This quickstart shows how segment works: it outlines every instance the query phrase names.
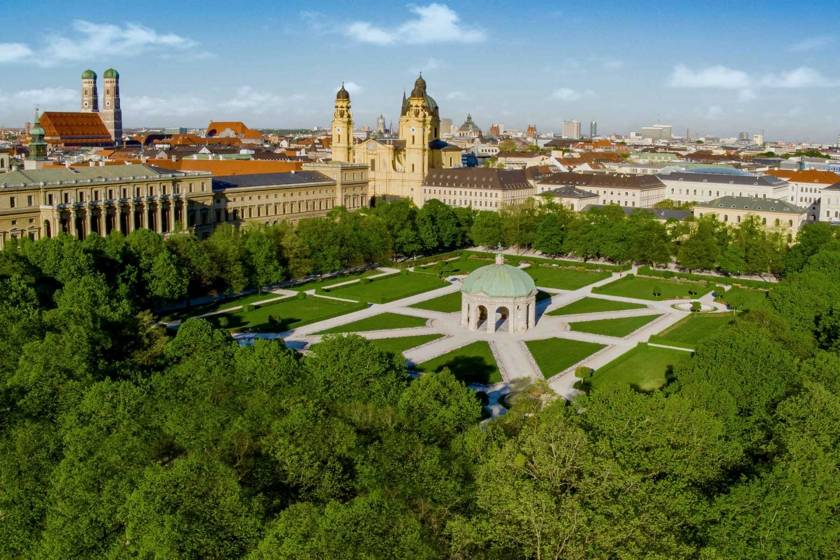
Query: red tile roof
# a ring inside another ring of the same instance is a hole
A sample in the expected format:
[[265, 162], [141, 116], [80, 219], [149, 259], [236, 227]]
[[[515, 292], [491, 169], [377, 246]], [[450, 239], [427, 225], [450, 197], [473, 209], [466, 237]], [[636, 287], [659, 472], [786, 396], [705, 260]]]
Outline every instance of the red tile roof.
[[41, 114], [40, 123], [45, 132], [45, 140], [50, 144], [58, 144], [70, 146], [96, 146], [113, 144], [111, 136], [98, 113], [76, 112], [53, 112], [49, 111]]
[[832, 184], [840, 182], [840, 175], [829, 171], [811, 170], [786, 170], [774, 169], [767, 171], [768, 174], [794, 182], [807, 183], [813, 183]]
[[270, 173], [278, 173], [302, 170], [302, 161], [250, 160], [188, 160], [182, 159], [174, 162], [166, 159], [150, 159], [146, 163], [153, 166], [180, 171], [208, 171], [217, 176], [225, 176]]

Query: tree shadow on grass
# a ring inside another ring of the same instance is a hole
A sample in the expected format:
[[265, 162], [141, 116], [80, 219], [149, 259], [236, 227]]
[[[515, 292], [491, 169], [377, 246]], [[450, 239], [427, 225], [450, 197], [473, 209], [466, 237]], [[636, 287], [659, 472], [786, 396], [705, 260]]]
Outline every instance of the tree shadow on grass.
[[248, 331], [255, 332], [284, 332], [290, 330], [303, 320], [301, 318], [293, 317], [288, 317], [276, 318], [270, 315], [265, 322], [249, 326], [242, 316], [234, 314], [222, 314], [206, 318], [216, 327], [228, 329], [236, 329], [247, 328]]
[[488, 384], [492, 383], [491, 378], [496, 369], [493, 365], [487, 363], [483, 358], [475, 356], [457, 356], [436, 368], [434, 371], [439, 372], [445, 369], [449, 369], [454, 376], [463, 382], [468, 385], [473, 383]]

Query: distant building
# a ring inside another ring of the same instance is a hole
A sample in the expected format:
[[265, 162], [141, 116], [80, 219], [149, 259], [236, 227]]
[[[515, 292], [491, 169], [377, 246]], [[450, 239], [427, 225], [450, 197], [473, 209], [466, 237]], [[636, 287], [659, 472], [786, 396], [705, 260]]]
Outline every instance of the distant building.
[[448, 137], [454, 134], [455, 130], [454, 129], [454, 124], [451, 118], [440, 118], [440, 132], [441, 136], [444, 136]]
[[576, 120], [567, 120], [563, 122], [562, 133], [562, 138], [567, 139], [579, 139], [581, 136], [581, 123]]
[[455, 136], [460, 139], [477, 139], [481, 137], [482, 133], [481, 129], [474, 123], [470, 114], [468, 114], [465, 121], [458, 129]]
[[[646, 175], [631, 175], [600, 173], [584, 173], [565, 172], [551, 174], [542, 178], [537, 182], [536, 187], [538, 194], [564, 187], [572, 187], [595, 194], [598, 198], [597, 204], [605, 205], [612, 204], [636, 208], [646, 208], [651, 207], [665, 198], [665, 186], [656, 176]], [[589, 200], [589, 204], [597, 203]]]
[[534, 189], [523, 170], [506, 170], [493, 168], [473, 167], [454, 169], [431, 169], [424, 179], [422, 187], [424, 202], [435, 199], [455, 207], [464, 207], [479, 210], [497, 211], [505, 206], [524, 202], [533, 195]]
[[497, 137], [501, 136], [504, 132], [504, 125], [500, 123], [491, 123], [488, 134], [493, 137]]
[[819, 221], [834, 223], [840, 223], [840, 182], [824, 189], [822, 195], [819, 206]]
[[658, 176], [666, 186], [665, 198], [677, 202], [708, 202], [723, 197], [746, 197], [790, 201], [791, 187], [788, 182], [773, 176], [736, 175], [723, 173], [685, 172], [675, 172]]
[[531, 138], [532, 139], [537, 137], [538, 133], [537, 129], [535, 124], [529, 124], [525, 133], [525, 137], [527, 138]]
[[592, 192], [570, 185], [544, 191], [540, 194], [534, 197], [539, 201], [550, 200], [575, 212], [579, 212], [589, 205], [598, 204], [599, 200], [599, 195]]
[[598, 134], [597, 127], [597, 121], [594, 120], [590, 122], [590, 138], [594, 139], [595, 138], [596, 138]]
[[806, 209], [791, 204], [783, 200], [763, 199], [751, 197], [726, 196], [698, 204], [693, 209], [695, 217], [714, 216], [720, 221], [732, 225], [737, 225], [750, 216], [757, 216], [768, 229], [780, 229], [795, 233], [806, 220]]
[[667, 125], [658, 124], [652, 126], [642, 127], [640, 131], [640, 137], [656, 141], [661, 140], [671, 140], [673, 136], [672, 133], [672, 125]]
[[763, 134], [758, 133], [752, 135], [752, 144], [759, 146], [764, 146], [765, 142]]
[[81, 76], [81, 99], [79, 112], [62, 112], [46, 111], [42, 113], [40, 123], [44, 130], [44, 138], [48, 146], [61, 147], [104, 147], [122, 143], [122, 116], [120, 103], [119, 74], [112, 68], [108, 68], [103, 75], [105, 90], [103, 109], [100, 113], [96, 73], [89, 69], [84, 71]]
[[208, 124], [205, 133], [206, 138], [238, 138], [244, 144], [261, 144], [263, 141], [263, 135], [260, 131], [251, 129], [240, 121], [213, 121]]

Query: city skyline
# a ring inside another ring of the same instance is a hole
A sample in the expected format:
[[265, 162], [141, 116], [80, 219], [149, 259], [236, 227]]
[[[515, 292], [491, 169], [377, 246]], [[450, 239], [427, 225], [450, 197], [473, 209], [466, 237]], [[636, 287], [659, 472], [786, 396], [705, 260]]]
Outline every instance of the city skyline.
[[598, 121], [601, 134], [626, 133], [657, 121], [673, 124], [675, 133], [733, 136], [742, 131], [764, 131], [767, 139], [834, 143], [840, 130], [840, 118], [831, 115], [840, 102], [840, 81], [831, 76], [830, 61], [840, 42], [814, 4], [792, 22], [786, 16], [796, 5], [787, 2], [664, 6], [625, 14], [618, 3], [593, 6], [572, 2], [523, 6], [505, 2], [493, 3], [493, 11], [478, 1], [410, 4], [374, 2], [361, 7], [330, 2], [245, 6], [230, 14], [218, 2], [116, 7], [98, 3], [81, 19], [71, 6], [47, 1], [40, 13], [26, 11], [23, 3], [11, 1], [5, 13], [15, 15], [15, 28], [8, 25], [0, 46], [0, 67], [7, 77], [0, 89], [0, 126], [19, 127], [30, 119], [35, 105], [51, 110], [79, 110], [79, 74], [89, 67], [99, 74], [112, 65], [122, 74], [124, 126], [205, 126], [210, 119], [239, 119], [258, 129], [327, 126], [331, 101], [342, 80], [351, 94], [356, 126], [373, 126], [381, 112], [389, 123], [399, 115], [396, 100], [422, 70], [444, 116], [459, 124], [469, 112], [482, 128], [498, 121], [513, 129], [536, 123], [541, 131], [560, 131], [564, 120]]

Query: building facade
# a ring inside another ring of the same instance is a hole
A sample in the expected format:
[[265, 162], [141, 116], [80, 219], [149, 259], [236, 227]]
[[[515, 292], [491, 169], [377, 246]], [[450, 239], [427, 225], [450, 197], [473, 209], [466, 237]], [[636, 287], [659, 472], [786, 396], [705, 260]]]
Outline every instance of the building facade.
[[633, 208], [649, 208], [665, 199], [665, 185], [656, 176], [646, 175], [633, 175], [602, 173], [584, 173], [567, 172], [563, 173], [554, 173], [541, 178], [535, 186], [538, 194], [564, 187], [570, 187], [593, 194], [597, 197], [597, 201], [587, 200], [587, 204], [607, 205], [611, 204]]
[[422, 185], [422, 194], [424, 201], [436, 199], [450, 206], [492, 211], [497, 211], [506, 206], [520, 204], [530, 199], [535, 191], [523, 170], [506, 170], [493, 168], [473, 167], [454, 169], [437, 169], [429, 171]]
[[437, 102], [428, 94], [425, 80], [420, 76], [416, 80], [410, 96], [403, 99], [397, 138], [372, 138], [354, 145], [352, 136], [353, 124], [349, 92], [342, 86], [336, 94], [335, 109], [332, 124], [332, 161], [337, 162], [363, 164], [369, 167], [370, 195], [374, 197], [400, 197], [412, 199], [419, 207], [423, 202], [422, 182], [429, 170], [461, 167], [461, 150], [440, 140], [440, 117]]
[[790, 201], [791, 190], [788, 182], [773, 176], [734, 175], [714, 173], [698, 173], [677, 172], [658, 176], [666, 187], [665, 198], [677, 202], [708, 202], [723, 197], [747, 197]]
[[794, 205], [783, 200], [767, 199], [760, 199], [753, 197], [744, 197], [726, 196], [707, 202], [699, 203], [693, 208], [694, 216], [698, 218], [713, 215], [720, 221], [730, 225], [737, 225], [750, 216], [757, 216], [767, 228], [780, 230], [790, 234], [788, 240], [791, 241], [795, 233], [807, 219], [806, 209]]
[[563, 122], [562, 133], [562, 138], [567, 139], [579, 139], [581, 136], [581, 123], [576, 120], [568, 120]]

